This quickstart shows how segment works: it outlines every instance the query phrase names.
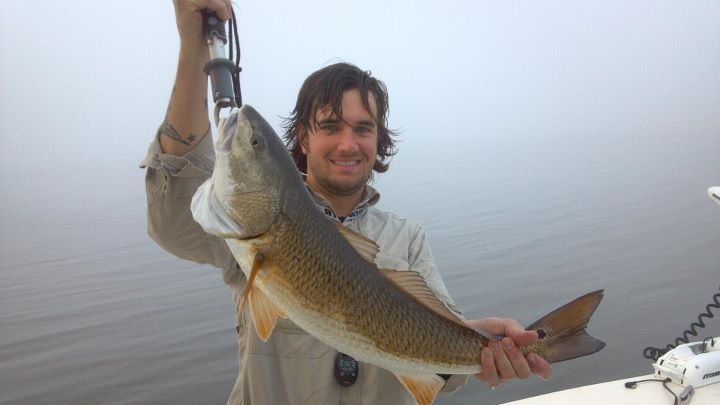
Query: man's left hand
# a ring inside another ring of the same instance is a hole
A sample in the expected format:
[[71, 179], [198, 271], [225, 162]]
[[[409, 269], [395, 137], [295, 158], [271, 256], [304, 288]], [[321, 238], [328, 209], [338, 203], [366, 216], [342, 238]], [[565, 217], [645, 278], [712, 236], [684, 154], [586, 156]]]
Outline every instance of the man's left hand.
[[526, 379], [532, 372], [545, 381], [553, 374], [550, 364], [536, 353], [530, 353], [524, 356], [518, 347], [533, 345], [538, 339], [538, 334], [534, 331], [526, 331], [516, 320], [505, 318], [484, 318], [482, 319], [465, 321], [470, 328], [482, 330], [491, 334], [504, 337], [498, 341], [490, 341], [487, 347], [482, 349], [481, 356], [482, 372], [475, 375], [480, 381], [485, 382], [492, 387], [515, 378]]

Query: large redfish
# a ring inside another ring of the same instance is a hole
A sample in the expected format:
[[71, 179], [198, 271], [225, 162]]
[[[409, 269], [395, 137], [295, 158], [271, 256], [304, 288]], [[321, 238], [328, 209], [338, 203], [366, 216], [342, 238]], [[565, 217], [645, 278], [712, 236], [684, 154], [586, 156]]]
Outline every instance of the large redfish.
[[[474, 374], [481, 371], [481, 350], [492, 337], [468, 327], [438, 299], [418, 272], [376, 268], [374, 260], [378, 247], [370, 240], [328, 220], [315, 204], [284, 145], [269, 124], [251, 107], [246, 105], [232, 113], [221, 125], [215, 146], [217, 158], [212, 179], [205, 186], [207, 206], [223, 225], [203, 228], [224, 238], [248, 279], [245, 295], [257, 333], [265, 341], [271, 334], [278, 317], [286, 317], [326, 344], [357, 359], [392, 371], [420, 404], [431, 404], [445, 382], [437, 374]], [[601, 290], [581, 297], [547, 315], [528, 328], [544, 330], [546, 336], [533, 346], [522, 350], [536, 352], [551, 363], [591, 354], [605, 346], [585, 332], [587, 322], [602, 298]]]

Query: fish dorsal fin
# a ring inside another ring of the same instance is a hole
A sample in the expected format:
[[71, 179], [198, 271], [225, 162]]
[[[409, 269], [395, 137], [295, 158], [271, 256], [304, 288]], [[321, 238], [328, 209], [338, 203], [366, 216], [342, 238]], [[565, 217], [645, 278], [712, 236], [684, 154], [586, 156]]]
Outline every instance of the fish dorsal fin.
[[253, 288], [249, 293], [249, 304], [255, 329], [260, 339], [266, 342], [271, 335], [273, 330], [276, 325], [278, 316], [287, 319], [287, 316], [279, 310], [267, 296], [258, 288]]
[[423, 277], [418, 272], [412, 271], [398, 271], [385, 269], [381, 269], [381, 273], [389, 280], [406, 293], [435, 313], [449, 320], [462, 326], [467, 326], [458, 316], [447, 308], [428, 285]]
[[395, 373], [396, 376], [414, 398], [418, 405], [431, 405], [438, 393], [444, 385], [445, 381], [436, 374], [418, 375], [409, 376]]
[[354, 231], [339, 223], [334, 223], [335, 226], [341, 234], [356, 251], [360, 256], [371, 264], [375, 265], [374, 261], [379, 249], [378, 245], [372, 240]]

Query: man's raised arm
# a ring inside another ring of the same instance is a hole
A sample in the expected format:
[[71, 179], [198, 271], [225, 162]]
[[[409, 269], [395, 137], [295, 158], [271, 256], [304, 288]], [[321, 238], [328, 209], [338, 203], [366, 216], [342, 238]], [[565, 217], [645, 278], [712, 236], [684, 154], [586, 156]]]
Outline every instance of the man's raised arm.
[[165, 120], [160, 130], [160, 145], [165, 153], [181, 156], [187, 153], [197, 145], [203, 137], [208, 135], [210, 127], [208, 116], [207, 95], [207, 77], [203, 69], [204, 65], [209, 61], [209, 51], [204, 39], [202, 28], [202, 17], [201, 10], [206, 9], [213, 10], [222, 20], [228, 20], [231, 15], [230, 2], [221, 0], [174, 0], [177, 27], [180, 38], [180, 48], [175, 83], [170, 100]]

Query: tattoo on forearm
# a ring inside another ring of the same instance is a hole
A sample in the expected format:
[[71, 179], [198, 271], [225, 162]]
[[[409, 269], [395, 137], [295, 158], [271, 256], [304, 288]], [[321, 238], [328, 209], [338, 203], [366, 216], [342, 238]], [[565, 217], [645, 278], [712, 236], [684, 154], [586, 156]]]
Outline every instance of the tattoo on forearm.
[[169, 122], [166, 118], [162, 125], [161, 130], [161, 134], [162, 134], [176, 141], [189, 146], [197, 139], [197, 135], [190, 133], [185, 140], [178, 132]]
[[208, 99], [206, 98], [205, 97], [204, 104], [203, 104], [206, 111], [208, 108]]

